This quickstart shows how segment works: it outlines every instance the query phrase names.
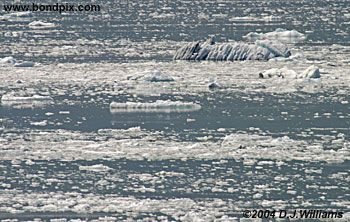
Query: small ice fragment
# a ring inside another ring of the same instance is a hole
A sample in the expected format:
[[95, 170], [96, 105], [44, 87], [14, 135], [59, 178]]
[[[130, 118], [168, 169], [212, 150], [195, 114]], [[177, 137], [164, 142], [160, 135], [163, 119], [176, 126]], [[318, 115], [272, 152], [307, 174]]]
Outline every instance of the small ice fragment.
[[70, 113], [70, 111], [59, 111], [59, 114], [64, 115], [69, 115]]
[[79, 170], [89, 171], [96, 172], [106, 172], [111, 170], [113, 169], [109, 167], [101, 164], [96, 164], [98, 165], [86, 166], [79, 166]]
[[30, 122], [30, 125], [37, 126], [46, 126], [47, 124], [47, 120], [42, 120], [44, 121], [36, 122]]
[[28, 24], [28, 26], [32, 28], [46, 28], [55, 27], [55, 24], [53, 23], [38, 21], [34, 21]]

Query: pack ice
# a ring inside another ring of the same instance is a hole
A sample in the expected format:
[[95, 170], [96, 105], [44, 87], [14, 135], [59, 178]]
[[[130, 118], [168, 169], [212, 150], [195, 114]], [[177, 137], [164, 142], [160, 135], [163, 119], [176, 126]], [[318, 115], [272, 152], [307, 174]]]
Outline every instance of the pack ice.
[[291, 54], [290, 50], [283, 44], [277, 41], [265, 40], [257, 40], [254, 44], [250, 44], [242, 42], [216, 44], [212, 36], [211, 38], [204, 42], [202, 41], [193, 42], [186, 44], [176, 51], [174, 58], [174, 60], [207, 60], [216, 61], [257, 60], [268, 60], [272, 58], [278, 57], [282, 57], [286, 58], [292, 55]]

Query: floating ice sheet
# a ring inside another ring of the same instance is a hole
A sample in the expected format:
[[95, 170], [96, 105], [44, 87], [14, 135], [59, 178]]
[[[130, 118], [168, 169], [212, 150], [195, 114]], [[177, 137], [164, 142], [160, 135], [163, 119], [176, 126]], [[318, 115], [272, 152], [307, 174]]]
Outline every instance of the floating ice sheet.
[[158, 100], [155, 102], [147, 102], [143, 103], [139, 102], [128, 102], [122, 103], [112, 102], [110, 105], [110, 109], [111, 113], [130, 112], [158, 112], [162, 113], [179, 112], [190, 112], [199, 110], [201, 107], [200, 105], [195, 103], [189, 102], [174, 101], [166, 100]]
[[34, 96], [18, 96], [11, 94], [6, 94], [1, 97], [1, 104], [4, 106], [8, 106], [16, 108], [25, 108], [36, 107], [40, 107], [54, 103], [52, 97], [48, 96], [32, 95]]
[[172, 77], [162, 73], [158, 70], [154, 70], [152, 71], [148, 71], [141, 73], [137, 73], [134, 75], [127, 78], [130, 80], [140, 80], [150, 82], [171, 82], [175, 80]]
[[53, 23], [40, 21], [34, 21], [30, 23], [27, 25], [31, 28], [36, 29], [41, 29], [54, 27], [57, 26]]
[[272, 32], [264, 33], [251, 32], [244, 36], [243, 38], [255, 41], [256, 40], [264, 39], [277, 40], [283, 42], [290, 43], [294, 43], [303, 41], [306, 39], [306, 35], [295, 30], [288, 30], [279, 28]]
[[321, 78], [321, 76], [320, 71], [318, 67], [314, 65], [312, 65], [299, 74], [295, 71], [291, 69], [289, 69], [285, 67], [278, 69], [280, 68], [273, 68], [265, 71], [259, 74], [259, 77], [262, 78], [271, 78], [275, 77], [293, 79], [299, 78], [301, 79], [305, 78], [314, 79]]

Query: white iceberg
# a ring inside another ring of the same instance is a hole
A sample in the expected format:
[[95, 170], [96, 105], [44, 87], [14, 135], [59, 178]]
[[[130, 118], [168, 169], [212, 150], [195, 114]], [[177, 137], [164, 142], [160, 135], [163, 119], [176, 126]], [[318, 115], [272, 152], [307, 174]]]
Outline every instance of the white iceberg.
[[306, 40], [306, 35], [295, 30], [288, 30], [280, 28], [279, 28], [272, 32], [264, 33], [251, 32], [244, 36], [242, 37], [249, 40], [254, 40], [252, 41], [266, 39], [273, 40], [277, 40], [283, 42], [289, 43], [293, 43], [300, 42]]
[[155, 102], [148, 102], [144, 103], [138, 102], [128, 102], [122, 103], [112, 102], [110, 105], [110, 109], [111, 113], [130, 112], [159, 112], [163, 113], [178, 112], [187, 112], [196, 111], [202, 108], [199, 104], [198, 104], [190, 102], [172, 101], [168, 100], [158, 100]]

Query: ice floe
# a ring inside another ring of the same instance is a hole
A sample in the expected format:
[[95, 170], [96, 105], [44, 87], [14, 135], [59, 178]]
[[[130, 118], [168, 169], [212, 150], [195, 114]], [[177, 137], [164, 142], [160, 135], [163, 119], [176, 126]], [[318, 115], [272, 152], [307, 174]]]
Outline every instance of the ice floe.
[[57, 26], [53, 23], [40, 21], [34, 21], [28, 24], [28, 25], [30, 28], [37, 29], [51, 28]]
[[306, 35], [295, 30], [288, 30], [280, 28], [279, 28], [272, 32], [264, 33], [251, 32], [244, 36], [243, 38], [254, 41], [256, 40], [267, 39], [274, 40], [278, 40], [282, 42], [290, 43], [294, 43], [298, 42], [303, 41], [306, 39]]
[[34, 67], [36, 64], [34, 62], [26, 61], [19, 61], [15, 59], [12, 57], [5, 57], [0, 59], [0, 66], [6, 66], [23, 67]]
[[19, 96], [13, 93], [8, 93], [10, 94], [6, 94], [1, 97], [1, 104], [4, 106], [8, 106], [16, 108], [23, 108], [36, 107], [40, 107], [54, 103], [52, 97], [48, 96], [35, 95], [29, 96]]
[[32, 16], [32, 12], [26, 11], [28, 12], [16, 12], [5, 14], [1, 16], [0, 17], [0, 21], [5, 21], [14, 20], [20, 18], [26, 18]]
[[134, 75], [127, 78], [130, 80], [138, 80], [150, 82], [171, 82], [175, 80], [172, 77], [162, 73], [158, 70], [151, 70], [153, 71], [148, 71], [141, 73], [137, 73]]
[[111, 170], [111, 168], [102, 164], [95, 164], [97, 165], [85, 166], [79, 166], [79, 170], [89, 171], [96, 172], [106, 172], [110, 170]]
[[275, 77], [292, 79], [301, 78], [299, 79], [306, 78], [321, 78], [320, 71], [318, 67], [314, 65], [312, 65], [299, 74], [295, 71], [291, 69], [285, 68], [287, 67], [279, 68], [273, 68], [265, 71], [261, 73], [259, 73], [259, 78], [271, 78]]
[[112, 102], [110, 105], [110, 109], [111, 113], [128, 112], [163, 112], [167, 113], [172, 112], [187, 112], [196, 111], [200, 109], [201, 107], [200, 105], [195, 103], [189, 102], [176, 101], [164, 100], [158, 100], [154, 102], [128, 102], [122, 103]]
[[242, 42], [216, 44], [213, 38], [209, 38], [208, 40], [204, 42], [202, 41], [192, 42], [185, 45], [176, 51], [174, 58], [176, 60], [201, 60], [224, 61], [247, 60], [268, 60], [272, 58], [279, 57], [287, 57], [291, 56], [291, 53], [287, 46], [275, 40], [259, 40], [254, 43], [256, 44], [250, 44]]

